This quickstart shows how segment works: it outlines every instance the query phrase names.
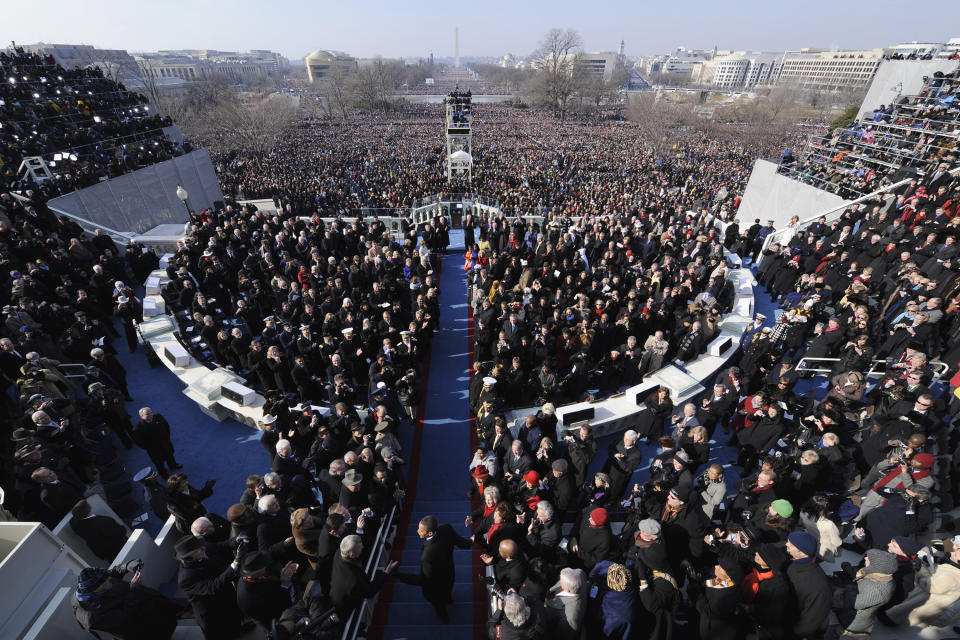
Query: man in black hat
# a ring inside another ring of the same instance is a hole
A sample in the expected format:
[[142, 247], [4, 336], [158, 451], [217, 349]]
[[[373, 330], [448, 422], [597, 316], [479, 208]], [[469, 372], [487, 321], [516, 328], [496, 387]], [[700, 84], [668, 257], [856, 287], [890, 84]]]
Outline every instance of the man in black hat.
[[255, 551], [244, 555], [241, 565], [241, 579], [237, 585], [237, 603], [243, 615], [256, 621], [268, 634], [271, 629], [273, 621], [280, 617], [284, 610], [290, 606], [293, 600], [292, 595], [293, 590], [292, 579], [299, 568], [297, 562], [288, 562], [282, 569], [269, 552]]
[[178, 574], [178, 585], [187, 596], [193, 609], [195, 617], [207, 640], [227, 640], [240, 634], [242, 615], [237, 605], [237, 595], [233, 582], [239, 568], [239, 559], [246, 550], [246, 545], [238, 544], [236, 553], [232, 554], [226, 545], [209, 543], [192, 535], [181, 537], [175, 546], [176, 557], [181, 564]]

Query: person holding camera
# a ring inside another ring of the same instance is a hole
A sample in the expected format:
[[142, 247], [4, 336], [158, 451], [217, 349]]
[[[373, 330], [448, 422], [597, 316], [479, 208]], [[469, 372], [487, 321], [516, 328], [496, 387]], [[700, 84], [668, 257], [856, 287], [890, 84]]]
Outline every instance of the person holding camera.
[[[124, 565], [108, 569], [88, 567], [80, 572], [72, 599], [72, 606], [76, 620], [83, 629], [89, 632], [102, 632], [111, 634], [116, 640], [168, 640], [172, 637], [182, 608], [159, 592], [141, 584], [142, 561], [133, 561]], [[128, 583], [121, 578], [132, 570], [134, 574]]]
[[536, 609], [528, 605], [522, 596], [518, 593], [512, 591], [508, 593], [501, 593], [496, 596], [497, 610], [489, 624], [488, 634], [491, 639], [504, 640], [537, 640], [544, 637], [541, 621]]
[[860, 521], [872, 511], [883, 505], [895, 491], [921, 486], [928, 490], [933, 489], [935, 478], [931, 475], [935, 460], [934, 455], [927, 453], [917, 453], [911, 457], [899, 460], [881, 480], [875, 484], [861, 501], [859, 514], [855, 521]]
[[714, 463], [695, 482], [692, 501], [701, 508], [708, 519], [713, 520], [717, 508], [724, 503], [726, 492], [726, 485], [724, 479], [724, 473], [722, 465]]
[[192, 534], [180, 539], [175, 546], [176, 556], [181, 565], [178, 574], [178, 585], [188, 598], [196, 619], [207, 640], [228, 640], [239, 635], [243, 616], [237, 604], [237, 593], [233, 583], [240, 566], [240, 561], [247, 549], [248, 541], [240, 538], [233, 552], [225, 543], [210, 543]]

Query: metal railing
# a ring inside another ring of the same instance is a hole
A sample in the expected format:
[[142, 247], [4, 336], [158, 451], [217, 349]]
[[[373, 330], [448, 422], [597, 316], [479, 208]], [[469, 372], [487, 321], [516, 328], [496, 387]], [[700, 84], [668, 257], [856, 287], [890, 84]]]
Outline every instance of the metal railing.
[[[840, 358], [830, 358], [824, 357], [820, 358], [808, 357], [803, 357], [797, 364], [796, 369], [797, 373], [829, 374], [833, 371], [833, 367], [824, 368], [819, 366], [806, 366], [806, 363], [812, 363], [816, 365], [820, 363], [835, 363], [840, 361]], [[873, 360], [869, 369], [863, 374], [867, 378], [877, 378], [885, 376], [890, 371], [887, 360]], [[940, 361], [932, 361], [928, 363], [933, 370], [933, 374], [931, 384], [939, 381], [944, 374], [949, 370], [949, 365]]]
[[[797, 231], [805, 229], [823, 216], [828, 224], [841, 216], [843, 212], [854, 204], [862, 203], [872, 199], [879, 195], [887, 194], [892, 195], [892, 191], [908, 184], [915, 178], [911, 177], [898, 182], [891, 184], [851, 201], [846, 201], [842, 204], [800, 221], [794, 226], [778, 230], [767, 236], [762, 246], [761, 252], [776, 243], [784, 244], [788, 242]], [[960, 171], [960, 166], [948, 172], [955, 176]]]
[[[388, 536], [399, 506], [395, 504], [392, 508], [388, 517], [382, 522], [378, 532], [365, 568], [365, 574], [368, 580], [372, 580], [377, 571], [381, 569], [380, 565], [386, 546]], [[372, 615], [373, 606], [379, 598], [377, 594], [363, 601], [359, 608], [352, 612], [345, 625], [341, 640], [355, 640], [360, 633], [363, 625], [368, 623]]]

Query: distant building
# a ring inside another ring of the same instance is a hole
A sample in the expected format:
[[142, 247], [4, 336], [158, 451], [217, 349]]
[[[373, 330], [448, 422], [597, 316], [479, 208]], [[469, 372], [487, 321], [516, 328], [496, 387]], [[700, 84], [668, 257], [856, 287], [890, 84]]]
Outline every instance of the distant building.
[[884, 56], [885, 50], [880, 48], [868, 50], [838, 50], [806, 49], [785, 52], [777, 84], [788, 84], [800, 87], [830, 91], [852, 88], [855, 89], [866, 88], [872, 79], [876, 70]]
[[88, 45], [42, 43], [19, 45], [27, 52], [42, 55], [52, 55], [56, 62], [65, 68], [98, 66], [102, 68], [106, 76], [116, 79], [123, 80], [136, 77], [138, 73], [137, 61], [125, 50], [101, 49]]
[[186, 82], [195, 82], [217, 75], [224, 77], [232, 84], [240, 85], [253, 84], [284, 71], [288, 65], [287, 60], [277, 53], [264, 50], [256, 50], [248, 53], [230, 52], [205, 49], [199, 50], [165, 50], [152, 53], [144, 53], [137, 56], [137, 62], [144, 77], [156, 79], [165, 78], [178, 78]]
[[309, 83], [313, 83], [327, 77], [334, 70], [338, 68], [342, 70], [346, 76], [356, 72], [358, 63], [356, 59], [344, 53], [340, 52], [321, 50], [317, 50], [305, 57], [304, 60], [307, 70]]
[[596, 52], [586, 53], [580, 54], [577, 58], [576, 65], [578, 70], [593, 76], [602, 76], [604, 81], [609, 81], [620, 62], [620, 55], [616, 52]]
[[749, 88], [759, 85], [775, 84], [780, 75], [783, 58], [783, 53], [739, 52], [729, 55], [717, 57], [711, 62], [714, 68], [712, 78], [709, 82], [716, 87], [732, 89]]
[[701, 65], [710, 59], [709, 52], [689, 50], [683, 47], [680, 47], [663, 61], [660, 71], [661, 73], [690, 76], [694, 75]]

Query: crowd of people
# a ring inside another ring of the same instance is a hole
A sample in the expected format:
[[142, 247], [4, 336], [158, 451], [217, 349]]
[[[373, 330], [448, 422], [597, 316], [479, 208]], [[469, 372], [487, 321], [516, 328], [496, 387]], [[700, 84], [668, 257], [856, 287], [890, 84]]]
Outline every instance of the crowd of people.
[[[160, 519], [175, 518], [179, 585], [188, 602], [168, 598], [140, 583], [148, 567], [87, 568], [80, 574], [72, 602], [81, 627], [125, 638], [169, 638], [188, 608], [208, 638], [234, 638], [255, 624], [275, 638], [334, 636], [360, 604], [393, 578], [418, 586], [444, 622], [454, 585], [454, 548], [473, 548], [491, 572], [491, 638], [816, 638], [869, 635], [876, 622], [913, 628], [953, 625], [960, 577], [960, 539], [949, 516], [960, 479], [952, 419], [960, 405], [951, 395], [960, 358], [958, 204], [954, 157], [923, 153], [913, 185], [797, 231], [784, 243], [763, 246], [774, 226], [733, 221], [754, 152], [739, 144], [683, 135], [667, 157], [645, 144], [633, 125], [582, 118], [559, 125], [544, 113], [487, 105], [474, 108], [474, 188], [499, 200], [500, 214], [469, 213], [463, 220], [475, 339], [468, 399], [476, 430], [469, 470], [471, 509], [461, 528], [424, 516], [417, 531], [424, 542], [420, 572], [400, 571], [393, 561], [370, 577], [364, 570], [381, 524], [405, 497], [405, 457], [400, 436], [419, 417], [423, 369], [440, 313], [438, 278], [450, 231], [445, 217], [392, 237], [377, 216], [346, 222], [339, 214], [364, 206], [403, 207], [444, 189], [438, 111], [424, 105], [390, 117], [366, 115], [341, 126], [307, 122], [262, 158], [240, 152], [218, 159], [226, 193], [276, 199], [276, 213], [235, 205], [197, 212], [169, 264], [164, 299], [195, 356], [233, 369], [266, 398], [260, 436], [267, 457], [223, 514], [205, 508], [216, 482], [195, 486], [179, 467], [168, 421], [145, 405], [136, 424], [123, 405], [131, 399], [116, 346], [137, 350], [138, 288], [160, 261], [134, 242], [121, 250], [103, 233], [90, 238], [46, 209], [42, 190], [22, 201], [0, 193], [3, 319], [0, 366], [8, 390], [0, 399], [6, 431], [0, 449], [3, 517], [55, 524], [70, 513], [75, 531], [108, 563], [124, 541], [122, 527], [95, 515], [87, 498], [101, 492], [116, 510], [134, 515], [144, 502]], [[681, 367], [701, 354], [733, 299], [726, 275], [728, 253], [755, 261], [757, 281], [782, 308], [775, 318], [755, 317], [737, 355], [700, 398], [680, 403], [666, 388], [652, 389], [633, 425], [601, 452], [588, 425], [558, 432], [555, 405], [612, 394], [673, 360]], [[146, 449], [155, 468], [138, 475], [143, 500], [125, 477], [114, 441]], [[505, 421], [507, 408], [536, 406], [515, 425]], [[17, 55], [2, 63], [50, 67], [50, 62]], [[82, 375], [66, 375], [63, 363], [85, 363]], [[94, 80], [93, 70], [63, 78]]]
[[[124, 369], [115, 356], [122, 333], [142, 318], [135, 290], [159, 262], [156, 255], [133, 244], [120, 256], [107, 236], [89, 237], [48, 213], [41, 197], [26, 205], [4, 193], [0, 205], [11, 224], [3, 230], [4, 304], [0, 361], [5, 379], [3, 456], [0, 468], [5, 519], [38, 520], [53, 528], [69, 513], [72, 527], [104, 561], [111, 562], [127, 539], [122, 527], [92, 511], [86, 497], [104, 493], [111, 506], [133, 503], [122, 515], [134, 516], [147, 505], [162, 521], [172, 515], [183, 538], [177, 545], [181, 588], [207, 638], [233, 637], [254, 622], [280, 638], [309, 632], [319, 637], [339, 629], [370, 590], [363, 566], [383, 520], [404, 496], [403, 452], [397, 435], [418, 415], [421, 369], [438, 316], [436, 281], [444, 238], [430, 227], [398, 242], [376, 220], [351, 226], [299, 220], [289, 211], [270, 215], [232, 207], [196, 214], [194, 230], [171, 260], [171, 286], [164, 292], [187, 337], [195, 328], [198, 348], [237, 368], [266, 399], [261, 438], [270, 460], [237, 491], [238, 501], [224, 513], [209, 513], [202, 501], [212, 495], [214, 480], [196, 489], [179, 470], [169, 425], [161, 414], [143, 406], [136, 422], [126, 412], [124, 401], [131, 401]], [[138, 566], [84, 570], [73, 601], [80, 625], [121, 638], [169, 637], [185, 606], [142, 585]], [[136, 477], [145, 496], [138, 496], [118, 459], [111, 433], [126, 447], [139, 446], [148, 453], [155, 468]], [[214, 317], [218, 329], [231, 329], [229, 346], [223, 351], [206, 330]], [[66, 376], [59, 366], [86, 361], [85, 376]], [[125, 481], [126, 493], [113, 496], [114, 472]], [[123, 348], [139, 349], [134, 331]]]
[[[957, 156], [956, 139], [960, 129], [960, 106], [956, 102], [960, 88], [960, 69], [949, 72], [936, 71], [917, 95], [899, 97], [894, 104], [880, 105], [845, 127], [836, 128], [829, 136], [812, 136], [799, 159], [790, 152], [781, 158], [779, 172], [836, 194], [846, 199], [855, 199], [894, 183], [917, 175], [920, 169], [931, 162], [944, 161], [955, 165]], [[926, 193], [925, 197], [934, 197], [934, 193]]]
[[[473, 105], [473, 178], [470, 185], [450, 185], [444, 178], [443, 112], [440, 105], [409, 105], [400, 113], [364, 115], [345, 122], [309, 119], [283, 137], [274, 150], [261, 155], [238, 150], [215, 158], [225, 194], [253, 199], [281, 197], [307, 216], [319, 209], [333, 215], [361, 208], [407, 209], [422, 199], [442, 192], [477, 192], [497, 199], [501, 210], [510, 216], [536, 214], [546, 210], [573, 216], [603, 214], [607, 209], [624, 210], [663, 198], [660, 188], [683, 188], [688, 178], [687, 195], [707, 199], [745, 183], [756, 154], [770, 151], [752, 148], [741, 140], [708, 140], [693, 131], [677, 133], [682, 141], [668, 159], [643, 145], [635, 145], [637, 130], [633, 124], [587, 115], [567, 120], [560, 128], [543, 112], [498, 104]], [[655, 186], [648, 180], [652, 174], [659, 179]]]
[[[555, 402], [571, 402], [608, 395], [638, 382], [670, 360], [684, 362], [696, 359], [719, 330], [719, 322], [733, 304], [734, 287], [726, 278], [727, 264], [715, 214], [706, 211], [694, 212], [683, 207], [693, 196], [661, 197], [654, 203], [621, 216], [583, 216], [577, 221], [548, 214], [541, 229], [520, 219], [479, 219], [479, 238], [468, 253], [469, 281], [473, 288], [474, 352], [477, 385], [470, 398], [474, 415], [478, 415], [478, 430], [486, 437], [491, 434], [495, 415], [505, 408]], [[503, 393], [485, 399], [479, 386], [484, 377], [489, 386], [499, 384]], [[651, 176], [650, 191], [659, 191], [657, 176]]]
[[[174, 157], [190, 150], [189, 142], [178, 144], [168, 139], [161, 129], [172, 124], [170, 118], [161, 117], [153, 111], [146, 98], [104, 75], [101, 66], [65, 69], [50, 56], [42, 56], [11, 47], [0, 54], [0, 189], [42, 189], [47, 197], [59, 195]], [[25, 158], [40, 156], [53, 178], [39, 182], [20, 171], [20, 164]]]
[[[755, 264], [760, 296], [766, 290], [780, 307], [774, 319], [758, 315], [746, 330], [740, 352], [697, 400], [678, 404], [665, 387], [652, 391], [632, 426], [601, 453], [588, 425], [558, 431], [553, 401], [579, 398], [541, 393], [562, 377], [551, 375], [551, 340], [534, 347], [538, 401], [548, 401], [512, 426], [501, 412], [519, 386], [510, 377], [517, 337], [538, 321], [524, 287], [550, 269], [536, 268], [527, 283], [497, 288], [489, 275], [475, 279], [478, 327], [486, 308], [497, 335], [490, 368], [478, 360], [469, 394], [476, 412], [477, 446], [469, 465], [475, 511], [466, 519], [494, 575], [490, 637], [707, 638], [786, 638], [868, 637], [877, 623], [911, 630], [955, 625], [960, 571], [960, 538], [950, 515], [960, 483], [957, 433], [951, 426], [960, 404], [953, 396], [958, 366], [958, 200], [916, 198], [916, 193], [954, 194], [960, 185], [939, 156], [921, 163], [914, 183], [886, 197], [850, 207], [833, 223], [822, 220], [796, 232], [788, 241], [763, 248], [773, 224], [729, 225], [717, 242]], [[595, 278], [588, 267], [598, 261], [581, 256], [575, 274], [599, 301], [582, 300], [583, 310], [556, 304], [550, 325], [590, 323], [606, 314], [607, 293], [620, 293], [626, 270], [620, 266]], [[602, 258], [627, 264], [639, 249], [622, 231], [647, 222], [612, 213], [599, 227], [612, 241]], [[591, 224], [570, 225], [570, 255], [591, 247]], [[678, 258], [690, 249], [679, 244], [640, 262], [646, 267]], [[649, 326], [630, 322], [609, 345], [645, 336]], [[518, 280], [527, 264], [510, 264], [511, 275]], [[566, 294], [564, 286], [549, 286], [550, 298]], [[497, 360], [497, 347], [510, 350], [506, 361]], [[501, 246], [490, 259], [500, 261]]]

